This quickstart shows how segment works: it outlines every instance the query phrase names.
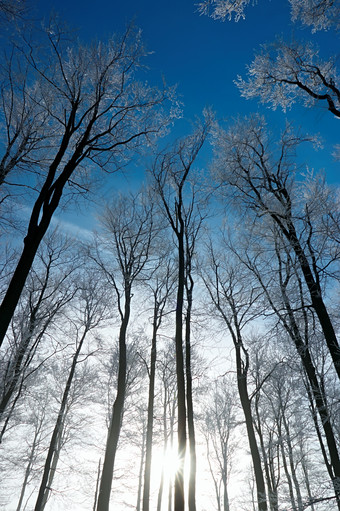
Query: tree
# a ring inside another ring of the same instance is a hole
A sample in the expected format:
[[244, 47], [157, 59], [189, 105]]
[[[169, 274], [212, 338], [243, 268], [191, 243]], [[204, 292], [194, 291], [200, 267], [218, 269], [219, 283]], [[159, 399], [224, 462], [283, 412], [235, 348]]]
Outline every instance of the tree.
[[202, 276], [205, 285], [214, 308], [230, 333], [235, 350], [237, 381], [238, 391], [245, 419], [249, 444], [256, 483], [257, 504], [260, 511], [268, 511], [265, 482], [258, 443], [256, 438], [251, 400], [253, 396], [249, 395], [248, 383], [250, 362], [248, 351], [245, 346], [242, 331], [247, 324], [258, 316], [261, 312], [258, 302], [261, 293], [256, 287], [248, 288], [248, 283], [245, 277], [236, 266], [226, 262], [222, 255], [215, 252], [211, 244], [209, 250], [209, 266], [203, 269]]
[[[79, 43], [70, 48], [60, 28], [52, 26], [45, 30], [48, 43], [47, 50], [36, 49], [27, 43], [23, 51], [32, 73], [39, 78], [40, 103], [44, 105], [47, 118], [45, 125], [54, 138], [55, 144], [49, 155], [49, 165], [42, 177], [37, 197], [33, 206], [25, 238], [22, 252], [0, 308], [0, 346], [5, 335], [39, 246], [59, 205], [65, 190], [82, 189], [81, 178], [87, 175], [90, 169], [103, 168], [112, 173], [122, 162], [128, 149], [134, 148], [143, 141], [150, 141], [152, 136], [159, 135], [167, 122], [161, 112], [155, 108], [163, 103], [169, 94], [137, 82], [134, 76], [145, 54], [139, 32], [130, 27], [122, 37], [113, 37], [108, 43], [85, 47]], [[85, 161], [88, 165], [85, 172]]]
[[[209, 112], [207, 112], [205, 122], [199, 125], [192, 135], [178, 142], [171, 151], [162, 154], [157, 157], [151, 171], [155, 190], [160, 198], [160, 202], [166, 219], [172, 231], [176, 241], [178, 272], [176, 307], [175, 345], [176, 349], [176, 368], [178, 403], [178, 449], [179, 467], [176, 474], [175, 489], [175, 511], [184, 511], [184, 463], [187, 437], [186, 426], [187, 417], [183, 345], [183, 332], [184, 298], [186, 282], [186, 270], [189, 263], [188, 254], [186, 250], [186, 242], [191, 243], [185, 235], [192, 229], [196, 230], [191, 221], [194, 217], [193, 213], [195, 206], [195, 194], [189, 195], [186, 203], [186, 185], [189, 180], [189, 174], [210, 129], [212, 120]], [[191, 494], [192, 506], [195, 497]]]
[[[140, 193], [135, 196], [121, 197], [103, 212], [102, 223], [105, 230], [104, 237], [98, 246], [96, 254], [93, 256], [116, 295], [118, 310], [120, 319], [119, 340], [119, 353], [116, 397], [112, 409], [100, 483], [97, 507], [97, 511], [108, 511], [109, 507], [112, 479], [115, 459], [123, 416], [126, 392], [127, 370], [127, 332], [131, 311], [132, 290], [134, 285], [147, 277], [143, 273], [149, 260], [153, 237], [153, 209]], [[103, 260], [104, 253], [111, 253], [112, 261]]]
[[[174, 442], [174, 430], [177, 402], [176, 359], [173, 348], [173, 341], [171, 338], [166, 344], [160, 352], [159, 361], [159, 377], [162, 385], [161, 398], [162, 411], [161, 418], [163, 429], [163, 456], [165, 457], [167, 452], [172, 451]], [[163, 464], [157, 499], [157, 511], [161, 511], [165, 484], [168, 483], [168, 493], [167, 505], [168, 511], [173, 509], [172, 501], [173, 481], [171, 477], [169, 481], [165, 480], [165, 461]]]
[[44, 361], [38, 358], [40, 343], [50, 335], [60, 320], [66, 307], [74, 297], [76, 291], [75, 274], [79, 258], [75, 252], [73, 243], [55, 231], [44, 238], [44, 242], [40, 247], [35, 262], [28, 277], [24, 290], [12, 322], [1, 364], [0, 422], [3, 421], [0, 437], [1, 441], [16, 404], [29, 380], [35, 371], [40, 369]]
[[150, 359], [150, 364], [148, 369], [149, 381], [149, 388], [147, 416], [144, 477], [143, 498], [143, 511], [149, 511], [151, 473], [153, 434], [154, 408], [157, 350], [157, 336], [165, 311], [168, 302], [174, 287], [174, 269], [172, 261], [165, 261], [165, 256], [162, 255], [153, 275], [150, 282], [147, 283], [152, 293], [153, 301], [152, 336]]
[[291, 5], [291, 12], [292, 20], [295, 21], [299, 20], [306, 25], [312, 27], [312, 32], [315, 32], [319, 30], [327, 30], [331, 28], [339, 29], [339, 22], [340, 6], [338, 1], [330, 0], [289, 0]]
[[218, 511], [230, 511], [230, 505], [228, 487], [233, 457], [234, 459], [236, 443], [232, 436], [238, 423], [236, 416], [236, 405], [233, 395], [234, 388], [230, 377], [223, 377], [216, 379], [213, 391], [208, 394], [208, 401], [204, 408], [201, 426], [205, 437], [207, 448], [207, 457], [211, 474], [213, 478], [217, 503], [217, 507]]
[[316, 212], [316, 204], [311, 197], [311, 208], [302, 196], [298, 196], [295, 188], [292, 164], [296, 148], [301, 144], [303, 138], [295, 134], [289, 126], [284, 130], [276, 146], [271, 142], [263, 118], [253, 117], [247, 120], [238, 122], [227, 132], [219, 131], [218, 150], [218, 157], [215, 167], [215, 175], [221, 186], [227, 191], [226, 185], [232, 187], [232, 192], [245, 207], [254, 211], [255, 217], [259, 222], [264, 215], [271, 219], [294, 253], [298, 263], [310, 296], [311, 306], [317, 316], [337, 374], [340, 379], [340, 350], [333, 323], [325, 302], [323, 284], [326, 275], [325, 268], [336, 260], [329, 258], [329, 251], [324, 247], [333, 240], [319, 238], [313, 224], [313, 219]]
[[246, 6], [250, 3], [250, 0], [206, 0], [198, 4], [198, 9], [201, 14], [205, 14], [210, 16], [215, 19], [219, 19], [223, 21], [227, 20], [232, 20], [234, 16], [235, 21], [239, 21], [242, 17], [243, 20], [245, 17], [244, 11]]
[[70, 393], [79, 359], [84, 343], [90, 331], [97, 327], [107, 316], [108, 303], [103, 297], [105, 291], [102, 285], [91, 276], [91, 281], [84, 281], [80, 284], [79, 309], [79, 318], [76, 317], [71, 319], [75, 329], [75, 345], [76, 349], [72, 358], [72, 362], [67, 379], [56, 421], [51, 438], [43, 471], [41, 482], [35, 507], [35, 511], [43, 511], [46, 505], [60, 454], [60, 448], [62, 435], [65, 425], [66, 416], [68, 412], [68, 404]]
[[333, 487], [338, 506], [338, 498], [339, 451], [337, 447], [336, 432], [332, 423], [331, 410], [324, 382], [320, 379], [318, 367], [316, 360], [318, 350], [313, 354], [313, 341], [316, 335], [315, 320], [310, 314], [310, 306], [307, 301], [306, 293], [308, 292], [303, 285], [303, 278], [299, 271], [299, 263], [297, 257], [284, 236], [275, 225], [270, 225], [268, 217], [264, 236], [256, 229], [252, 236], [248, 232], [247, 241], [248, 247], [234, 248], [233, 252], [238, 254], [238, 259], [253, 273], [261, 287], [269, 308], [273, 311], [295, 346], [297, 354], [300, 359], [307, 379], [310, 396], [317, 415], [312, 420], [318, 424], [317, 414], [320, 419], [321, 428], [324, 434], [325, 442], [320, 433], [319, 425], [315, 424], [321, 452]]

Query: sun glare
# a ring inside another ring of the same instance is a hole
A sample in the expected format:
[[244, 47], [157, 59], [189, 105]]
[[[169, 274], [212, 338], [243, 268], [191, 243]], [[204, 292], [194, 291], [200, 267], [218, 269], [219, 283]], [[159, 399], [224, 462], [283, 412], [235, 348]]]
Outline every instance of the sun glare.
[[173, 479], [179, 469], [180, 463], [176, 450], [172, 448], [168, 448], [165, 453], [161, 452], [157, 453], [157, 454], [154, 460], [154, 466], [156, 471], [163, 471], [164, 477], [169, 480]]

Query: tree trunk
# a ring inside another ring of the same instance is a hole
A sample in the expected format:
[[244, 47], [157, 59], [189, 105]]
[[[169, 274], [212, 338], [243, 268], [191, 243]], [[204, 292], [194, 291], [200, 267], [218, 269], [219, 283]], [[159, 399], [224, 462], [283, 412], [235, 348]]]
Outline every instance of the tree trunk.
[[269, 505], [271, 511], [278, 511], [278, 499], [277, 490], [275, 486], [275, 482], [271, 478], [271, 473], [266, 450], [264, 440], [262, 429], [261, 421], [258, 404], [259, 396], [257, 393], [255, 400], [255, 411], [256, 415], [257, 423], [255, 423], [256, 430], [259, 438], [262, 455], [267, 484]]
[[183, 308], [185, 280], [185, 263], [184, 242], [183, 221], [181, 215], [180, 207], [178, 205], [177, 210], [178, 216], [181, 227], [177, 237], [178, 241], [178, 281], [176, 311], [176, 330], [175, 334], [176, 354], [176, 368], [177, 388], [178, 410], [178, 451], [179, 465], [175, 477], [175, 511], [184, 511], [185, 506], [184, 491], [184, 463], [186, 451], [186, 415], [185, 392], [184, 364], [183, 349]]
[[242, 408], [244, 413], [249, 445], [253, 464], [256, 486], [258, 507], [259, 511], [267, 511], [267, 505], [265, 483], [263, 475], [259, 450], [257, 444], [253, 422], [250, 399], [248, 394], [247, 385], [247, 376], [248, 362], [244, 363], [241, 356], [241, 349], [240, 342], [235, 343], [238, 387]]
[[30, 477], [35, 457], [40, 435], [41, 435], [41, 431], [43, 422], [42, 420], [36, 428], [32, 444], [28, 462], [25, 472], [24, 480], [22, 486], [19, 499], [17, 506], [16, 511], [21, 511], [21, 509], [26, 489], [29, 477]]
[[145, 447], [146, 439], [145, 428], [144, 417], [143, 419], [142, 444], [141, 451], [140, 465], [138, 481], [137, 503], [136, 507], [136, 511], [141, 511], [142, 493], [143, 471], [144, 466], [145, 452]]
[[152, 451], [153, 429], [154, 403], [155, 381], [157, 350], [156, 342], [157, 338], [157, 309], [155, 303], [153, 323], [153, 330], [151, 351], [150, 364], [149, 396], [148, 397], [148, 412], [147, 425], [146, 442], [145, 465], [144, 479], [143, 500], [143, 511], [149, 511], [150, 488], [151, 470]]
[[196, 511], [196, 444], [195, 439], [194, 416], [193, 407], [192, 384], [191, 357], [191, 321], [192, 299], [193, 288], [194, 284], [191, 275], [187, 275], [187, 281], [186, 285], [187, 293], [187, 310], [185, 322], [186, 366], [187, 399], [188, 434], [189, 441], [190, 463], [188, 498], [189, 511]]
[[130, 314], [131, 291], [130, 286], [125, 292], [125, 308], [124, 315], [120, 329], [119, 340], [119, 363], [118, 376], [117, 395], [113, 407], [109, 430], [107, 440], [104, 460], [99, 491], [97, 507], [97, 511], [109, 511], [109, 506], [115, 458], [119, 439], [123, 415], [125, 399], [126, 387], [127, 355], [126, 350], [126, 337]]
[[96, 511], [97, 505], [98, 494], [100, 478], [101, 474], [101, 459], [100, 457], [98, 464], [97, 476], [96, 480], [96, 484], [94, 500], [93, 511]]

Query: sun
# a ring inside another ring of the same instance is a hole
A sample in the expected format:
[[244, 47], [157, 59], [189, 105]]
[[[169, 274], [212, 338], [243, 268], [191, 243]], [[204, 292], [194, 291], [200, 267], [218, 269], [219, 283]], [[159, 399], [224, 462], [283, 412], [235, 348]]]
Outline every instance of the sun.
[[180, 466], [180, 462], [177, 451], [172, 447], [168, 447], [165, 452], [160, 451], [156, 452], [153, 458], [153, 462], [154, 468], [156, 472], [163, 472], [163, 475], [166, 480], [173, 480], [173, 479], [178, 471]]

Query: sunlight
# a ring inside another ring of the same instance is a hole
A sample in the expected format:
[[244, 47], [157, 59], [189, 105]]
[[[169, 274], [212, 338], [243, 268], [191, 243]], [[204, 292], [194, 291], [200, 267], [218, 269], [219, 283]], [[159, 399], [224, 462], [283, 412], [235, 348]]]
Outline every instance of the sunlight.
[[178, 470], [180, 463], [178, 456], [178, 454], [174, 448], [168, 447], [165, 453], [160, 452], [155, 453], [154, 460], [154, 467], [157, 472], [162, 472], [163, 470], [165, 480], [169, 481], [173, 479]]

